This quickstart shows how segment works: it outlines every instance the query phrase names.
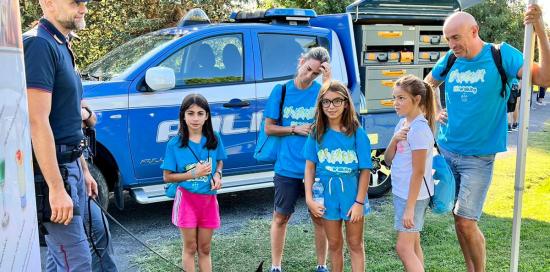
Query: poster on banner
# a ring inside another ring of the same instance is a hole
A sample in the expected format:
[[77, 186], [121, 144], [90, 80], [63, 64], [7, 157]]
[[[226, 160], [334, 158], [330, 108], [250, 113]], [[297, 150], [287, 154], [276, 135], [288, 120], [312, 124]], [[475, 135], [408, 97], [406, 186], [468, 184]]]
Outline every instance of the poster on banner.
[[19, 8], [19, 0], [0, 0], [0, 83], [0, 95], [3, 99], [0, 99], [0, 271], [41, 271], [34, 187], [30, 139], [24, 67]]

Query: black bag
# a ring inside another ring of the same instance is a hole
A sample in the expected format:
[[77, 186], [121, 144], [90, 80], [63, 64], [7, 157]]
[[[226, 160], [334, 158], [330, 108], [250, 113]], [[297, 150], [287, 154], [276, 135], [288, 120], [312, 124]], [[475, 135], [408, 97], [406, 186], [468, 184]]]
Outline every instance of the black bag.
[[[37, 217], [39, 225], [43, 223], [50, 222], [51, 215], [52, 213], [49, 201], [49, 189], [44, 177], [40, 171], [34, 173], [35, 194], [36, 200]], [[65, 189], [71, 198], [71, 188], [69, 183], [67, 182], [68, 178], [68, 169], [63, 165], [59, 165], [60, 173], [62, 177]], [[80, 211], [73, 208], [73, 216], [80, 215]]]

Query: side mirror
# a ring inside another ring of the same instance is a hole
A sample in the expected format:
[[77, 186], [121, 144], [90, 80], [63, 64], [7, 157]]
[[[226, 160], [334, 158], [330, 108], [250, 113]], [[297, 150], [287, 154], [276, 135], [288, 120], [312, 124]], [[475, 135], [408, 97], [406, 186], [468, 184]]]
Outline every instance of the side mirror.
[[175, 87], [175, 73], [173, 69], [165, 67], [154, 67], [146, 70], [145, 80], [146, 84], [154, 91], [162, 91], [171, 89]]

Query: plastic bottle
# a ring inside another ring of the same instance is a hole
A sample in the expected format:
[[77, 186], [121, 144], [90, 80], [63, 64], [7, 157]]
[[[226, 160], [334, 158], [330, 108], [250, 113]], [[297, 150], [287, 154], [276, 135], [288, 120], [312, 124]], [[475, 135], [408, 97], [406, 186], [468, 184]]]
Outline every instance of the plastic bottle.
[[313, 183], [312, 190], [313, 196], [313, 200], [318, 203], [324, 205], [324, 188], [322, 183], [321, 183], [319, 178], [315, 178], [315, 182]]
[[364, 209], [364, 215], [369, 215], [371, 213], [371, 209], [370, 204], [368, 198], [368, 196], [365, 200]]

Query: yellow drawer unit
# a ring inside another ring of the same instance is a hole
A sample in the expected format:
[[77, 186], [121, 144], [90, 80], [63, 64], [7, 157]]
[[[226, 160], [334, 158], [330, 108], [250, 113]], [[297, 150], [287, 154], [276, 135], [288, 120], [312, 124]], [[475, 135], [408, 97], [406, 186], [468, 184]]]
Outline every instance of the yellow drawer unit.
[[363, 74], [365, 75], [365, 90], [364, 90], [367, 106], [367, 112], [378, 111], [393, 111], [393, 99], [392, 92], [397, 79], [405, 75], [412, 74], [420, 78], [423, 76], [423, 68], [412, 65], [406, 66], [396, 66], [374, 67], [366, 67]]

